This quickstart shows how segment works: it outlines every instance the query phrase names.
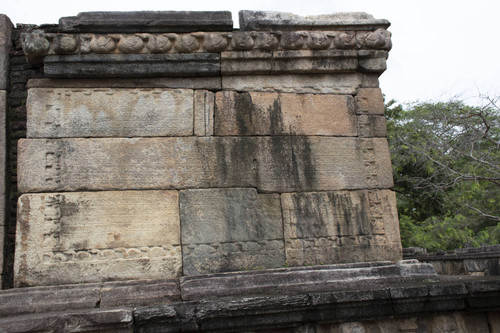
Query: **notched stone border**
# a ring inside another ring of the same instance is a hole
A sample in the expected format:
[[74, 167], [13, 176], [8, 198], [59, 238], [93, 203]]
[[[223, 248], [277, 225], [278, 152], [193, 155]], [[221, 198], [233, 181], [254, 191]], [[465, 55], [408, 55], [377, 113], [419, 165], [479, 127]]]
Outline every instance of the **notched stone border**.
[[150, 33], [120, 34], [63, 34], [36, 32], [22, 34], [21, 39], [24, 52], [30, 61], [36, 61], [47, 55], [64, 55], [96, 53], [101, 54], [144, 54], [189, 53], [260, 50], [265, 51], [351, 49], [390, 50], [392, 46], [391, 33], [381, 28], [374, 31], [307, 31], [239, 32], [198, 32], [181, 34], [173, 33], [154, 34]]

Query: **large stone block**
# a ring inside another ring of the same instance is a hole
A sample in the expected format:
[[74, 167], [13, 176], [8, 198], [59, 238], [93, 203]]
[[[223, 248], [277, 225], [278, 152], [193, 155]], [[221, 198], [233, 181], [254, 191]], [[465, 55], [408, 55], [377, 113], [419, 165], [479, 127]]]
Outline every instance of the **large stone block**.
[[283, 234], [280, 200], [279, 194], [258, 194], [255, 189], [206, 189], [186, 190], [180, 192], [180, 205], [182, 237], [183, 265], [183, 275], [191, 275], [252, 269], [278, 267], [284, 265], [285, 259], [284, 255]]
[[354, 71], [358, 68], [357, 52], [354, 50], [302, 50], [272, 51], [274, 52], [257, 50], [245, 51], [221, 52], [221, 75], [244, 75], [267, 74], [273, 73], [277, 74], [298, 73], [308, 74], [309, 73], [336, 73]]
[[189, 89], [198, 89], [221, 90], [221, 77], [209, 76], [211, 77], [168, 77], [146, 78], [139, 78], [129, 79], [125, 78], [81, 79], [29, 79], [27, 86], [29, 88], [165, 88], [178, 89], [182, 88]]
[[193, 90], [181, 89], [174, 90], [164, 89], [94, 89], [32, 88], [28, 90], [27, 107], [27, 137], [40, 138], [75, 137], [114, 137], [163, 136], [185, 136], [193, 134]]
[[319, 191], [345, 189], [390, 188], [393, 184], [389, 149], [386, 138], [362, 139], [351, 137], [276, 136], [272, 137], [201, 137], [157, 138], [25, 139], [18, 142], [18, 185], [21, 192], [135, 189], [177, 189], [223, 187], [255, 187], [261, 192], [286, 192]]
[[399, 224], [397, 214], [395, 196], [393, 192], [388, 190], [363, 190], [359, 191], [316, 192], [308, 193], [285, 193], [281, 195], [282, 201], [287, 263], [292, 266], [384, 260], [396, 261], [401, 259], [401, 247], [399, 235]]
[[305, 93], [346, 94], [355, 95], [363, 80], [363, 74], [359, 73], [351, 73], [347, 74], [319, 74], [297, 75], [290, 74], [286, 75], [259, 75], [237, 76], [222, 76], [222, 89], [241, 91], [255, 91], [278, 92]]
[[227, 11], [132, 11], [130, 12], [83, 12], [73, 17], [63, 17], [59, 20], [59, 24], [61, 31], [75, 32], [130, 32], [134, 33], [139, 32], [185, 32], [208, 31], [230, 31], [233, 27], [231, 12]]
[[292, 13], [268, 11], [261, 11], [241, 10], [239, 14], [240, 29], [244, 31], [261, 30], [267, 31], [270, 30], [356, 30], [368, 30], [380, 28], [386, 28], [390, 26], [389, 20], [381, 19], [376, 19], [371, 15], [363, 12], [343, 13], [335, 13], [327, 15], [313, 16], [300, 16]]
[[215, 76], [220, 74], [220, 55], [213, 53], [199, 53], [185, 54], [95, 54], [73, 55], [49, 55], [44, 58], [44, 72], [46, 77], [53, 78], [98, 78], [121, 77], [127, 78], [136, 77], [156, 77], [161, 76], [182, 77], [203, 76]]
[[257, 92], [247, 92], [239, 93], [232, 91], [223, 91], [216, 94], [216, 104], [215, 131], [216, 135], [319, 135], [342, 136], [356, 136], [356, 119], [353, 98], [349, 95], [301, 94]]
[[118, 192], [88, 192], [41, 194], [28, 194], [20, 197], [18, 205], [14, 282], [16, 286], [44, 285], [121, 280], [177, 277], [181, 271], [180, 227], [178, 205], [178, 193], [174, 191], [122, 191]]
[[362, 114], [357, 116], [358, 136], [363, 137], [387, 137], [387, 126], [385, 116], [381, 115]]
[[361, 88], [355, 97], [355, 101], [357, 109], [357, 113], [363, 114], [367, 114], [384, 115], [385, 107], [382, 93], [380, 88]]

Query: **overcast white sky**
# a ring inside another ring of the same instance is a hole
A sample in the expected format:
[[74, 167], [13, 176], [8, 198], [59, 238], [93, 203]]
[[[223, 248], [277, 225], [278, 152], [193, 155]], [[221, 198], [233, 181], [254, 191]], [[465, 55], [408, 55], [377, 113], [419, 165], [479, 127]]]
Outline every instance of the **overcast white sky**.
[[395, 99], [400, 102], [426, 101], [446, 100], [458, 96], [470, 103], [477, 103], [476, 99], [480, 94], [494, 96], [500, 95], [500, 43], [498, 38], [500, 30], [499, 16], [500, 10], [500, 0], [477, 0], [473, 1], [455, 0], [334, 0], [327, 1], [309, 0], [296, 1], [292, 0], [254, 0], [246, 2], [223, 0], [185, 0], [177, 1], [143, 0], [138, 1], [118, 0], [26, 0], [18, 2], [13, 0], [4, 0], [0, 6], [0, 12], [9, 16], [13, 23], [57, 23], [61, 16], [75, 16], [78, 12], [89, 11], [176, 10], [231, 10], [236, 27], [238, 23], [238, 11], [243, 9], [256, 10], [268, 10], [290, 12], [301, 15], [312, 15], [351, 11], [363, 11], [371, 14], [378, 18], [388, 19], [392, 24], [389, 29], [392, 33], [393, 47], [390, 53], [387, 71], [381, 76], [380, 85], [387, 99]]

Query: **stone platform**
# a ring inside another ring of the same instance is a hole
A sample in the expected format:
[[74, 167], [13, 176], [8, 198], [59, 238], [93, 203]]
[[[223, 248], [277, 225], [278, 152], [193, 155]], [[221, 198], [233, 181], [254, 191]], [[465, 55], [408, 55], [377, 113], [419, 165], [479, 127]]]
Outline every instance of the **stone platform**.
[[206, 275], [176, 279], [144, 280], [12, 289], [0, 292], [0, 329], [10, 332], [44, 331], [115, 332], [244, 332], [301, 332], [305, 329], [328, 329], [335, 332], [348, 328], [368, 329], [374, 327], [391, 331], [404, 329], [417, 331], [442, 328], [443, 322], [457, 332], [484, 332], [500, 329], [500, 280], [481, 277], [449, 277], [437, 276], [431, 265], [409, 260], [395, 264], [383, 262], [320, 266]]

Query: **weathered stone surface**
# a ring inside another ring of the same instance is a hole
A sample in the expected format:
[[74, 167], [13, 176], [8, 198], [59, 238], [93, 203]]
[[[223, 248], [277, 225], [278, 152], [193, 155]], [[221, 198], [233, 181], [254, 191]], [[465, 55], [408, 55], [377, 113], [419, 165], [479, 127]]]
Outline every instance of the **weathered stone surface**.
[[[182, 277], [181, 282], [182, 297], [184, 301], [201, 300], [240, 295], [277, 295], [302, 293], [327, 292], [337, 289], [348, 289], [352, 286], [363, 287], [368, 286], [370, 281], [382, 282], [410, 276], [403, 274], [405, 264], [398, 265], [385, 261], [376, 262], [329, 265], [289, 268], [274, 269], [270, 270], [216, 274]], [[426, 264], [420, 264], [421, 270], [415, 269], [415, 276], [437, 277], [435, 271], [428, 271], [433, 266]]]
[[352, 73], [348, 74], [320, 74], [298, 75], [261, 75], [239, 76], [222, 76], [222, 89], [230, 89], [238, 91], [254, 91], [277, 92], [306, 93], [345, 94], [355, 95], [362, 82], [362, 74], [358, 73]]
[[361, 88], [357, 93], [355, 97], [356, 108], [356, 113], [363, 114], [370, 114], [383, 115], [385, 111], [383, 96], [380, 88]]
[[45, 33], [38, 30], [29, 33], [21, 33], [21, 43], [26, 56], [31, 61], [38, 62], [48, 55], [111, 54], [160, 54], [191, 53], [217, 53], [235, 51], [229, 58], [234, 60], [247, 58], [255, 60], [266, 55], [272, 58], [276, 65], [281, 65], [289, 69], [286, 59], [295, 61], [294, 67], [303, 69], [304, 65], [309, 63], [300, 61], [300, 57], [309, 58], [317, 56], [314, 64], [323, 70], [335, 64], [329, 58], [333, 57], [340, 61], [342, 56], [353, 57], [368, 60], [372, 58], [380, 58], [387, 59], [387, 52], [392, 48], [391, 33], [384, 29], [378, 29], [374, 31], [268, 31], [258, 32], [254, 31], [213, 32], [200, 31], [192, 33], [110, 33], [106, 34], [92, 33], [71, 34], [56, 32]]
[[66, 32], [175, 32], [218, 31], [231, 31], [233, 27], [231, 12], [227, 11], [154, 11], [108, 12], [81, 12], [75, 17], [62, 17], [59, 21], [60, 30]]
[[187, 77], [196, 76], [212, 76], [219, 75], [220, 71], [220, 55], [213, 53], [194, 53], [190, 54], [121, 54], [117, 55], [111, 54], [62, 55], [51, 55], [44, 58], [44, 72], [47, 78], [95, 78], [118, 77], [147, 77], [170, 76], [183, 76]]
[[376, 115], [368, 114], [362, 114], [357, 116], [358, 136], [363, 137], [387, 137], [387, 126], [385, 117]]
[[77, 309], [94, 308], [99, 302], [100, 297], [101, 285], [93, 283], [93, 284], [68, 285], [64, 286], [37, 287], [27, 288], [14, 288], [0, 291], [0, 318], [3, 318], [16, 315], [38, 313], [53, 312]]
[[232, 91], [216, 92], [215, 135], [319, 135], [342, 136], [356, 136], [356, 117], [354, 113], [354, 104], [352, 96], [345, 95], [272, 93], [266, 92], [246, 92], [240, 93]]
[[214, 135], [214, 117], [215, 97], [214, 93], [209, 91], [203, 90], [196, 90], [194, 93], [194, 134], [197, 136], [210, 136]]
[[[4, 256], [4, 247], [5, 225], [6, 216], [5, 215], [5, 207], [6, 203], [5, 199], [6, 187], [5, 189], [6, 167], [6, 125], [7, 103], [7, 92], [4, 90], [0, 90], [0, 262], [3, 263]], [[2, 284], [3, 264], [0, 264], [0, 282]], [[3, 15], [0, 15], [0, 25], [2, 20], [1, 20]], [[0, 72], [0, 78], [2, 75]]]
[[186, 190], [180, 192], [180, 204], [183, 258], [183, 275], [196, 275], [218, 272], [277, 267], [284, 265], [283, 231], [281, 213], [280, 199], [278, 194], [257, 194], [256, 189], [206, 189]]
[[395, 197], [394, 192], [387, 190], [377, 190], [369, 191], [360, 191], [319, 192], [305, 193], [285, 193], [281, 195], [282, 203], [287, 263], [292, 266], [383, 260], [397, 261], [401, 259], [401, 249]]
[[363, 12], [341, 13], [335, 13], [326, 15], [310, 16], [305, 17], [285, 12], [258, 11], [243, 10], [239, 12], [239, 22], [241, 31], [262, 30], [355, 30], [370, 30], [378, 28], [386, 28], [391, 25], [387, 20], [381, 19], [376, 19], [371, 15]]
[[354, 50], [299, 50], [277, 51], [271, 52], [267, 51], [253, 50], [255, 51], [223, 52], [221, 55], [221, 75], [244, 75], [271, 74], [275, 73], [279, 74], [298, 73], [310, 74], [311, 73], [339, 73], [353, 71], [357, 69], [358, 65], [357, 52]]
[[137, 306], [158, 304], [181, 300], [180, 288], [178, 280], [171, 279], [169, 280], [143, 280], [116, 282], [108, 282], [103, 284], [100, 295], [100, 307], [129, 306]]
[[107, 78], [99, 79], [32, 79], [28, 81], [27, 87], [30, 88], [115, 88], [170, 88], [177, 89], [181, 88], [194, 89], [198, 89], [221, 90], [221, 77], [171, 77], [159, 78], [141, 78], [129, 79], [123, 78], [105, 79]]
[[167, 136], [185, 136], [193, 134], [193, 90], [145, 89], [94, 89], [32, 88], [28, 90], [27, 107], [27, 137], [37, 138], [80, 137], [114, 137]]
[[47, 313], [27, 315], [5, 318], [0, 319], [0, 329], [5, 332], [88, 332], [117, 333], [133, 333], [133, 315], [131, 309], [123, 308], [115, 308], [113, 309], [89, 309], [77, 311], [51, 312]]
[[11, 34], [14, 27], [12, 23], [8, 17], [4, 14], [0, 14], [0, 90], [5, 90], [8, 88], [9, 68], [9, 52], [11, 48]]
[[18, 217], [16, 237], [16, 250], [14, 282], [16, 286], [42, 285], [150, 278], [165, 278], [179, 276], [181, 269], [180, 229], [178, 206], [178, 193], [173, 191], [122, 191], [116, 192], [29, 194], [20, 197], [18, 207]]
[[347, 189], [390, 188], [393, 184], [388, 144], [385, 138], [360, 139], [349, 137], [325, 137], [278, 136], [274, 137], [206, 137], [160, 138], [35, 139], [20, 140], [18, 147], [18, 186], [21, 192], [133, 189], [175, 189], [221, 187], [254, 187], [263, 192], [291, 192]]

